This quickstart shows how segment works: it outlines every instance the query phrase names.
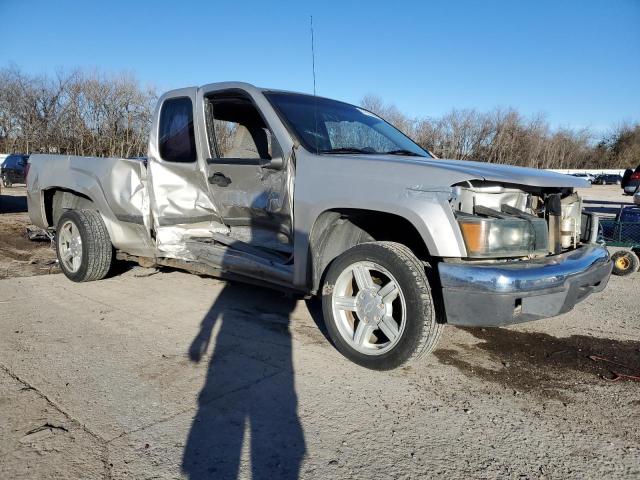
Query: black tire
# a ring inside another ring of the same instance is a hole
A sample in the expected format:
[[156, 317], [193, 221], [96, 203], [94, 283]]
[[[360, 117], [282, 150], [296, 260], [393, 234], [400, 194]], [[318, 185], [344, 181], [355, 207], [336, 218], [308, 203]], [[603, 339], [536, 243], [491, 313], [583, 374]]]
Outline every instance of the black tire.
[[640, 267], [640, 260], [636, 254], [632, 251], [622, 250], [614, 253], [611, 257], [613, 264], [613, 268], [612, 273], [619, 276], [626, 276], [631, 274], [637, 272]]
[[[67, 210], [61, 215], [57, 225], [56, 250], [61, 270], [71, 280], [77, 282], [84, 282], [98, 280], [105, 278], [111, 268], [114, 256], [109, 234], [101, 215], [96, 210]], [[69, 222], [73, 223], [79, 233], [82, 242], [79, 268], [75, 272], [68, 268], [62, 258], [61, 249], [62, 242], [59, 237], [62, 227]]]
[[12, 183], [8, 176], [3, 176], [2, 181], [4, 186], [8, 188], [12, 187]]
[[[433, 351], [442, 333], [443, 325], [437, 321], [436, 310], [424, 266], [411, 250], [404, 245], [392, 242], [373, 242], [355, 245], [332, 261], [325, 276], [322, 292], [322, 307], [327, 331], [335, 347], [346, 357], [357, 364], [373, 370], [390, 370], [417, 359]], [[365, 354], [352, 347], [342, 336], [333, 313], [332, 298], [335, 285], [342, 272], [357, 262], [373, 262], [383, 267], [394, 277], [403, 295], [406, 306], [406, 321], [404, 329], [393, 348], [381, 354]]]

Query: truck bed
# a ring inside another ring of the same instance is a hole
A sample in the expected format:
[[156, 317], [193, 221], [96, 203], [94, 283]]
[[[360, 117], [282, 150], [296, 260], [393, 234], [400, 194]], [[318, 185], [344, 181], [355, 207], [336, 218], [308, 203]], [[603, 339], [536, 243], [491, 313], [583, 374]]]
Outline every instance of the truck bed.
[[100, 157], [89, 157], [43, 154], [36, 154], [29, 157], [30, 168], [27, 180], [27, 194], [30, 218], [34, 224], [43, 228], [55, 226], [55, 219], [47, 216], [46, 202], [54, 192], [74, 192], [92, 201], [103, 216], [115, 247], [125, 249], [131, 253], [151, 253], [153, 248], [148, 232], [148, 219], [149, 205], [147, 187], [147, 174], [144, 160]]

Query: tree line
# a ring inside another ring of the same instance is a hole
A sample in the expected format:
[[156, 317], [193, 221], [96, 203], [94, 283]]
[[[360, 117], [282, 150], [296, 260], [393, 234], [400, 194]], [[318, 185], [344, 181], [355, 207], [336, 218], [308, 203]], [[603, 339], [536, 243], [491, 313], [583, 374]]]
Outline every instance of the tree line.
[[412, 118], [404, 114], [392, 104], [386, 104], [378, 97], [369, 95], [362, 99], [361, 106], [381, 116], [419, 144], [440, 158], [475, 160], [501, 164], [505, 163], [522, 166], [555, 169], [620, 169], [639, 166], [640, 162], [640, 124], [623, 123], [615, 127], [609, 135], [597, 139], [589, 129], [552, 129], [542, 115], [527, 118], [512, 108], [505, 109], [497, 108], [488, 112], [480, 112], [473, 109], [453, 110], [437, 118]]
[[[52, 76], [27, 74], [15, 67], [0, 69], [0, 153], [55, 153], [92, 156], [133, 157], [146, 155], [149, 127], [157, 95], [154, 87], [143, 87], [131, 74], [108, 75], [98, 72], [78, 70], [69, 72], [61, 71]], [[541, 168], [571, 169], [636, 167], [640, 162], [640, 124], [622, 124], [613, 129], [611, 134], [598, 139], [587, 129], [552, 129], [542, 116], [526, 117], [514, 109], [495, 109], [486, 113], [474, 110], [453, 110], [439, 117], [411, 118], [394, 106], [374, 96], [365, 96], [360, 105], [384, 118], [422, 146], [441, 158], [471, 159], [495, 163], [504, 163]]]
[[110, 75], [87, 71], [58, 72], [52, 76], [27, 74], [14, 67], [0, 69], [0, 152], [11, 153], [57, 153], [90, 156], [129, 157], [146, 155], [149, 126], [157, 95], [154, 87], [142, 88], [133, 76], [124, 74]]

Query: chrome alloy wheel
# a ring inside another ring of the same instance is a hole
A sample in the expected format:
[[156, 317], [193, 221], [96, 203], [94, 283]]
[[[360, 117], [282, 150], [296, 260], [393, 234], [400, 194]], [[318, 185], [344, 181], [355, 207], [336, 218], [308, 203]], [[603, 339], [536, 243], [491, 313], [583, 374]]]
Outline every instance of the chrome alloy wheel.
[[339, 333], [348, 344], [357, 351], [367, 355], [377, 355], [387, 352], [395, 346], [401, 337], [406, 324], [406, 303], [398, 283], [388, 270], [376, 263], [367, 261], [359, 261], [344, 269], [336, 281], [331, 297], [333, 316], [336, 322]]
[[72, 221], [67, 221], [62, 226], [57, 233], [57, 239], [60, 258], [67, 270], [73, 273], [77, 272], [80, 267], [82, 259], [82, 240], [77, 226]]

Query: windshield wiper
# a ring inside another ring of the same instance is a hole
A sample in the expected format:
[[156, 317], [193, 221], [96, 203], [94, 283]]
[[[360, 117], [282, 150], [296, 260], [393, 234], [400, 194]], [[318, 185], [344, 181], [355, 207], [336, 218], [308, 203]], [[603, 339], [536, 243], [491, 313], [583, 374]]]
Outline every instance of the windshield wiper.
[[330, 149], [320, 150], [320, 153], [350, 153], [369, 154], [373, 154], [378, 152], [374, 152], [362, 149], [350, 147], [342, 147], [340, 148], [336, 148]]
[[412, 151], [404, 149], [396, 149], [398, 150], [393, 150], [384, 152], [384, 154], [394, 155], [398, 155], [415, 156], [423, 157], [423, 155], [421, 155]]

